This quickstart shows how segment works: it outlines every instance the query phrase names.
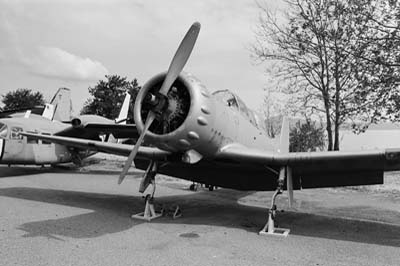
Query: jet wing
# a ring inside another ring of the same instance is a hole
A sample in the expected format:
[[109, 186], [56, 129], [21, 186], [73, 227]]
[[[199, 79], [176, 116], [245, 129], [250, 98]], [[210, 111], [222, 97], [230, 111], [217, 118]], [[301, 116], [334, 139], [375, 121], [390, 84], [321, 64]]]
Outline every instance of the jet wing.
[[137, 139], [139, 136], [136, 126], [133, 124], [126, 124], [92, 123], [87, 123], [79, 127], [69, 127], [55, 134], [58, 136], [72, 137], [79, 138], [86, 138], [93, 139], [93, 135], [97, 138], [99, 134], [112, 134], [116, 138], [132, 138]]
[[[128, 156], [131, 151], [132, 151], [133, 147], [132, 145], [95, 141], [84, 139], [73, 138], [69, 137], [45, 135], [32, 133], [22, 132], [21, 135], [26, 136], [33, 139], [38, 139], [45, 140], [50, 142], [72, 147], [93, 151], [124, 156]], [[163, 161], [166, 161], [168, 156], [172, 155], [170, 152], [164, 151], [157, 148], [148, 147], [144, 147], [140, 146], [138, 154], [138, 158], [143, 159], [151, 159]]]
[[221, 149], [215, 159], [226, 162], [239, 163], [250, 163], [250, 164], [267, 166], [277, 170], [283, 166], [291, 166], [294, 189], [307, 188], [344, 186], [377, 184], [383, 184], [383, 171], [400, 170], [400, 149], [372, 150], [367, 150], [351, 152], [347, 151], [317, 152], [281, 153], [264, 151], [231, 144]]

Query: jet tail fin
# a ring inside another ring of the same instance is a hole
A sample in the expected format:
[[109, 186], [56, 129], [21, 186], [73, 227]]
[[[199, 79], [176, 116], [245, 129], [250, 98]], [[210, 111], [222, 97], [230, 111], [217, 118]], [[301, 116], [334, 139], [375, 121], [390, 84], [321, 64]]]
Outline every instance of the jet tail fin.
[[280, 139], [278, 150], [278, 152], [283, 153], [289, 153], [289, 121], [288, 117], [284, 116], [283, 118], [281, 130]]
[[50, 120], [53, 120], [54, 115], [55, 111], [54, 105], [50, 104], [45, 104], [45, 107], [42, 114], [42, 117], [46, 118]]
[[31, 110], [27, 110], [24, 116], [24, 118], [29, 118], [31, 114]]
[[126, 92], [126, 95], [123, 104], [122, 104], [120, 112], [118, 118], [114, 121], [118, 124], [126, 124], [126, 121], [128, 117], [128, 113], [130, 104], [130, 100], [131, 96], [129, 92]]
[[70, 89], [66, 88], [59, 88], [58, 90], [52, 99], [50, 103], [50, 104], [54, 106], [54, 114], [52, 118], [52, 119], [60, 121], [70, 121], [71, 117], [72, 106], [71, 99], [71, 93]]

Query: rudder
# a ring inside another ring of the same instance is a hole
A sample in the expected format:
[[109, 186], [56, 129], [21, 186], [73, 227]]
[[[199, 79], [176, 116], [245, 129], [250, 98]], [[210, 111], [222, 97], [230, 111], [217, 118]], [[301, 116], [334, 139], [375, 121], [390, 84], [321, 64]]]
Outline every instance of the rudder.
[[280, 139], [278, 150], [278, 152], [283, 153], [289, 153], [289, 121], [288, 117], [284, 116], [283, 118], [281, 130]]

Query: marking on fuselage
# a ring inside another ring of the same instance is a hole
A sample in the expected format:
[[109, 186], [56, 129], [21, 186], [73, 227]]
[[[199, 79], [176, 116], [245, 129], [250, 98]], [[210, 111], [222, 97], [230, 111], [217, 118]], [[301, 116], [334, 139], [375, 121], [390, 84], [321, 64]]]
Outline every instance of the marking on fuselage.
[[5, 145], [5, 141], [4, 139], [0, 139], [0, 162], [2, 158], [4, 153]]

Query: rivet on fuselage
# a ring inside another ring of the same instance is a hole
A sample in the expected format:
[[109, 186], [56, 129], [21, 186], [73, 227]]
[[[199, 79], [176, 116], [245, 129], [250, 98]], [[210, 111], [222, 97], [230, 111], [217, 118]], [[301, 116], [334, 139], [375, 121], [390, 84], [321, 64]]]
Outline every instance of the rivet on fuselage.
[[197, 118], [197, 120], [198, 124], [204, 126], [208, 124], [208, 122], [204, 117], [200, 116]]
[[201, 111], [205, 114], [210, 114], [210, 110], [205, 106], [201, 106]]
[[188, 137], [193, 140], [198, 140], [199, 139], [199, 135], [195, 132], [194, 131], [190, 131], [189, 133], [188, 131]]
[[179, 142], [179, 144], [183, 146], [183, 147], [187, 147], [190, 146], [189, 140], [188, 142], [186, 139], [180, 139]]

